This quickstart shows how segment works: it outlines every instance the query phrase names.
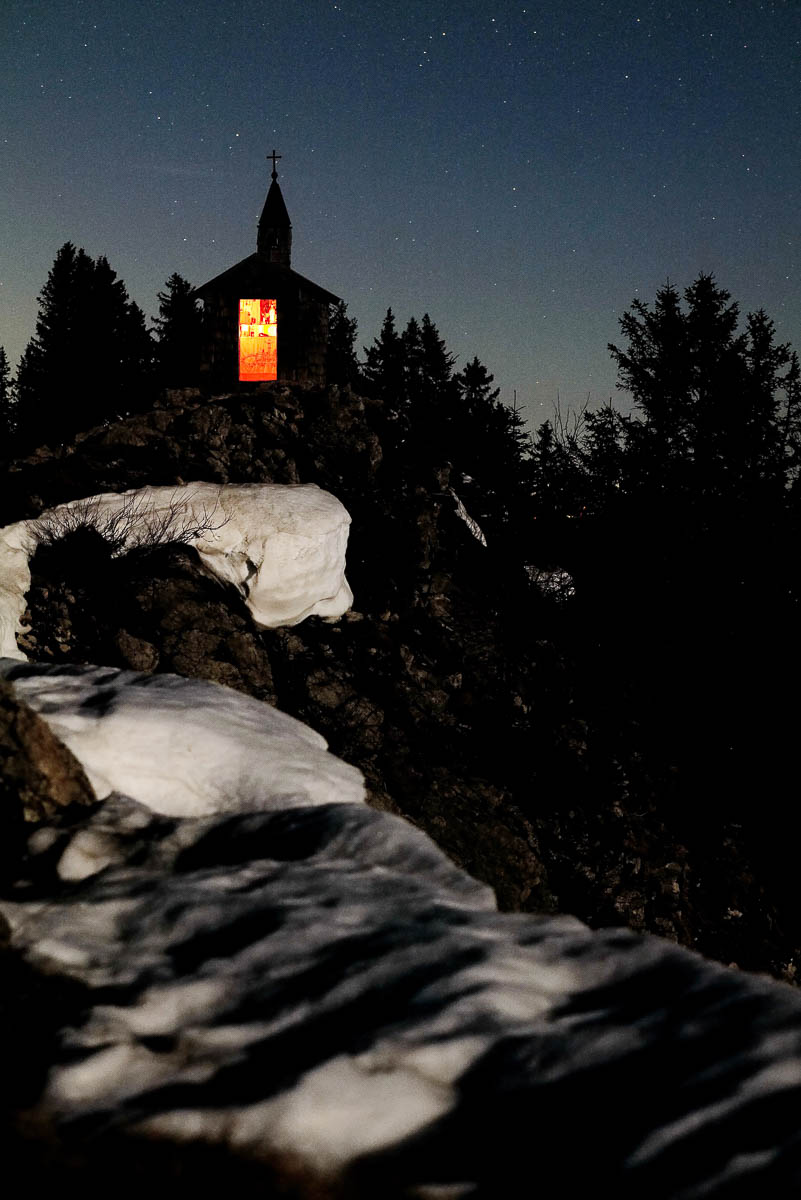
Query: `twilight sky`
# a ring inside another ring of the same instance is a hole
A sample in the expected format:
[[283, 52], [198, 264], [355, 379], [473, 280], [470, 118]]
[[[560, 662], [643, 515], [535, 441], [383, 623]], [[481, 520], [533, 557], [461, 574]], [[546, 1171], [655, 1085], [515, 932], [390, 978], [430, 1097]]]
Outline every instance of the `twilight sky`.
[[498, 0], [280, 0], [1, 0], [0, 211], [4, 233], [0, 262], [0, 338], [14, 367], [34, 328], [38, 296], [59, 246], [69, 239], [95, 257], [104, 253], [149, 317], [157, 312], [156, 293], [174, 270], [198, 285], [255, 250], [256, 225], [269, 181], [268, 153], [276, 147], [281, 185], [293, 225], [293, 267], [343, 298], [359, 324], [359, 346], [371, 342], [389, 305], [401, 324], [428, 311], [461, 365], [477, 353], [511, 403], [514, 389], [534, 426], [552, 414], [553, 404], [602, 403], [615, 393], [615, 371], [605, 346], [618, 338], [617, 319], [636, 295], [649, 301], [667, 277], [683, 288], [701, 271], [712, 271], [745, 311], [765, 307], [782, 339], [801, 349], [801, 0]]

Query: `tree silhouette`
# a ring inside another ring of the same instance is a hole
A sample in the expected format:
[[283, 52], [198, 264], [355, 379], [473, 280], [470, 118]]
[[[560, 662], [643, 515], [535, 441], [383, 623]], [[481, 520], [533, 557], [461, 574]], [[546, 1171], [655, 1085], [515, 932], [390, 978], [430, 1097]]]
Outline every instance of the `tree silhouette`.
[[538, 520], [545, 521], [576, 516], [583, 508], [586, 490], [586, 473], [577, 430], [569, 430], [563, 425], [547, 420], [537, 428], [531, 447], [529, 467], [534, 511]]
[[87, 338], [82, 334], [89, 318], [88, 301], [93, 263], [86, 253], [67, 241], [59, 250], [39, 298], [40, 303], [35, 335], [28, 343], [19, 364], [17, 378], [18, 408], [18, 435], [23, 443], [32, 444], [35, 439], [61, 441], [71, 424], [74, 412], [65, 401], [65, 392], [73, 392], [73, 406], [77, 401], [77, 385], [87, 372]]
[[157, 340], [156, 357], [159, 381], [165, 387], [193, 386], [197, 384], [199, 376], [201, 336], [202, 308], [200, 301], [195, 297], [192, 285], [178, 273], [173, 273], [166, 282], [164, 291], [157, 292], [159, 304], [159, 316], [154, 319]]
[[442, 394], [452, 378], [455, 358], [447, 349], [444, 342], [428, 313], [425, 313], [420, 326], [419, 335], [421, 354], [422, 386], [435, 394]]
[[14, 422], [13, 405], [13, 388], [8, 360], [4, 346], [0, 346], [0, 456], [6, 457], [9, 453], [9, 445]]
[[497, 401], [500, 394], [500, 388], [491, 389], [494, 377], [475, 356], [457, 376], [462, 406], [468, 410], [478, 409]]
[[152, 379], [152, 344], [141, 309], [129, 300], [127, 290], [103, 256], [94, 261], [82, 250], [67, 242], [60, 248], [41, 294], [35, 334], [22, 354], [17, 377], [17, 433], [21, 444], [58, 443], [108, 417], [140, 406], [148, 400]]
[[326, 376], [329, 383], [357, 387], [360, 379], [360, 370], [355, 349], [357, 330], [357, 321], [347, 316], [347, 305], [343, 300], [332, 307], [329, 319], [326, 358]]
[[738, 333], [739, 307], [711, 276], [703, 273], [684, 291], [684, 310], [677, 290], [669, 283], [658, 292], [652, 309], [637, 299], [619, 323], [628, 343], [627, 348], [608, 347], [620, 370], [618, 387], [631, 393], [639, 418], [628, 428], [627, 443], [631, 475], [643, 489], [726, 499], [743, 498], [782, 488], [795, 434], [795, 421], [787, 416], [794, 403], [797, 369], [790, 346], [776, 343], [774, 323], [761, 311], [748, 315], [744, 332]]
[[456, 453], [460, 416], [457, 385], [453, 375], [454, 356], [449, 353], [436, 326], [426, 312], [419, 324], [414, 317], [410, 319], [402, 338], [405, 356], [406, 389], [410, 426], [410, 448], [424, 469], [438, 468], [453, 460]]
[[370, 395], [384, 402], [390, 411], [396, 414], [403, 408], [406, 396], [405, 346], [395, 326], [394, 313], [388, 309], [378, 336], [370, 347], [365, 347], [365, 360], [363, 371], [366, 386]]
[[611, 401], [596, 412], [584, 412], [580, 454], [585, 475], [584, 502], [588, 512], [598, 513], [614, 503], [629, 490], [630, 464], [627, 451], [632, 445], [631, 420], [615, 409]]
[[488, 536], [496, 536], [503, 530], [522, 533], [530, 518], [530, 499], [531, 487], [528, 460], [530, 441], [522, 414], [499, 401], [500, 388], [493, 388], [494, 377], [475, 356], [454, 378], [456, 410], [452, 430], [453, 455], [463, 480], [467, 478], [469, 486], [461, 482], [472, 513], [481, 524]]

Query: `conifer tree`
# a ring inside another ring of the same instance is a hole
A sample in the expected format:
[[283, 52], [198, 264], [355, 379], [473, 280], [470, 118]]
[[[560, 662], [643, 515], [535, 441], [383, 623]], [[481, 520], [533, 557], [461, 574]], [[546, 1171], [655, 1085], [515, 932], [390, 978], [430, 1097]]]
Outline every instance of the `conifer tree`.
[[434, 393], [442, 394], [452, 377], [455, 357], [447, 351], [444, 341], [441, 337], [437, 328], [431, 320], [428, 313], [424, 313], [419, 333], [421, 352], [422, 374], [424, 387]]
[[437, 328], [427, 312], [419, 325], [413, 317], [407, 326], [403, 339], [406, 352], [407, 385], [410, 420], [414, 428], [414, 441], [419, 462], [429, 468], [440, 468], [447, 462], [453, 462], [461, 419], [456, 382], [453, 377], [454, 356], [449, 353]]
[[539, 519], [562, 518], [576, 515], [583, 509], [586, 486], [586, 478], [577, 438], [565, 434], [564, 427], [559, 434], [551, 421], [547, 420], [539, 426], [534, 438], [530, 454], [529, 472], [533, 494], [532, 498], [535, 514]]
[[14, 423], [13, 416], [13, 388], [8, 360], [4, 346], [0, 346], [0, 457], [7, 457], [10, 451], [10, 441]]
[[466, 476], [472, 483], [471, 511], [491, 534], [506, 526], [520, 527], [528, 520], [530, 491], [527, 461], [529, 439], [522, 414], [500, 401], [500, 388], [493, 388], [494, 377], [475, 356], [454, 378], [458, 411], [453, 427], [453, 453], [462, 477]]
[[88, 370], [86, 339], [80, 336], [87, 319], [89, 281], [93, 268], [92, 260], [68, 241], [59, 250], [39, 298], [40, 302], [35, 334], [26, 347], [19, 364], [17, 377], [18, 431], [20, 439], [24, 444], [50, 439], [61, 441], [70, 423], [70, 405], [78, 404], [77, 385]]
[[420, 324], [415, 317], [410, 317], [401, 337], [403, 360], [404, 394], [407, 401], [412, 401], [421, 399], [425, 384], [424, 350], [422, 341]]
[[383, 401], [387, 406], [390, 414], [397, 413], [403, 407], [406, 395], [404, 362], [405, 358], [405, 348], [401, 337], [397, 332], [393, 311], [388, 309], [379, 334], [370, 347], [365, 347], [365, 359], [363, 373], [368, 391], [374, 397]]
[[585, 412], [583, 416], [583, 436], [581, 440], [581, 457], [586, 475], [585, 502], [590, 513], [602, 512], [608, 505], [627, 493], [629, 485], [629, 466], [626, 449], [632, 445], [631, 420], [614, 408], [611, 401], [596, 412]]
[[123, 333], [120, 358], [124, 375], [119, 390], [121, 411], [136, 411], [148, 407], [154, 394], [157, 377], [156, 348], [143, 311], [134, 301], [129, 301], [122, 322]]
[[609, 346], [619, 370], [619, 387], [631, 392], [639, 416], [627, 429], [628, 460], [631, 478], [653, 492], [734, 499], [783, 488], [786, 468], [786, 422], [782, 419], [791, 395], [794, 357], [789, 346], [775, 343], [775, 327], [762, 311], [748, 315], [745, 331], [738, 333], [739, 307], [711, 276], [702, 274], [683, 294], [687, 310], [682, 309], [678, 293], [670, 283], [658, 292], [653, 309], [636, 299], [619, 324], [629, 343], [625, 349]]
[[341, 300], [332, 308], [329, 318], [326, 357], [326, 376], [329, 383], [357, 387], [360, 379], [360, 371], [355, 349], [357, 330], [357, 321], [347, 316], [347, 304]]
[[457, 377], [459, 386], [462, 406], [468, 410], [479, 408], [497, 401], [500, 394], [500, 388], [491, 389], [494, 378], [476, 356], [472, 361], [467, 364]]
[[195, 297], [193, 286], [178, 273], [173, 273], [166, 282], [164, 291], [157, 292], [159, 303], [159, 315], [154, 321], [157, 342], [156, 353], [157, 368], [160, 384], [167, 387], [195, 386], [199, 379], [202, 314], [201, 302]]
[[35, 335], [29, 342], [19, 363], [17, 387], [17, 421], [20, 444], [58, 443], [105, 418], [141, 405], [147, 398], [151, 384], [152, 346], [141, 310], [130, 301], [124, 285], [102, 255], [95, 263], [84, 251], [67, 242], [59, 250], [41, 294]]

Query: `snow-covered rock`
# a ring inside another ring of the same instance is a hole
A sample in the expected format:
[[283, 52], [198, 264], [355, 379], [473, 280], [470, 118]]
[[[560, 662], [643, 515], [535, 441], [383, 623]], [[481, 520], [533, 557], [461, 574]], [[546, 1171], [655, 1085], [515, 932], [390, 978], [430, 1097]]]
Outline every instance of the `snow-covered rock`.
[[[160, 817], [125, 797], [114, 796], [81, 826], [41, 828], [33, 837], [31, 896], [0, 900], [15, 945], [33, 965], [75, 980], [85, 989], [79, 1011], [70, 1013], [57, 1033], [49, 1076], [32, 1114], [39, 1128], [51, 1129], [68, 1153], [101, 1154], [105, 1136], [113, 1135], [115, 1162], [125, 1155], [125, 1135], [136, 1138], [128, 1153], [139, 1160], [149, 1139], [180, 1146], [184, 1167], [199, 1146], [224, 1146], [232, 1163], [290, 1164], [309, 1184], [291, 1195], [330, 1195], [344, 1180], [352, 1196], [472, 1197], [613, 1195], [681, 1198], [794, 1195], [799, 1184], [798, 1093], [801, 1086], [801, 997], [790, 988], [719, 967], [665, 942], [617, 930], [594, 933], [571, 918], [496, 913], [489, 892], [454, 868], [424, 835], [397, 817], [349, 804], [180, 820]], [[105, 869], [66, 891], [53, 869], [85, 854], [91, 842], [104, 845]]]
[[361, 772], [328, 753], [325, 739], [298, 720], [270, 706], [221, 685], [169, 675], [151, 675], [100, 667], [50, 666], [0, 659], [0, 675], [10, 680], [18, 697], [35, 710], [78, 759], [99, 799], [121, 791], [158, 812], [184, 816], [335, 802], [360, 802], [364, 797]]
[[[30, 857], [0, 899], [12, 946], [34, 967], [74, 982], [68, 1009], [50, 1032], [51, 1068], [25, 1119], [48, 1137], [48, 1157], [101, 1163], [97, 1195], [106, 1194], [110, 1162], [121, 1176], [135, 1163], [139, 1180], [129, 1194], [167, 1195], [175, 1183], [161, 1178], [165, 1145], [179, 1147], [181, 1178], [202, 1148], [224, 1148], [227, 1179], [245, 1162], [257, 1193], [314, 1196], [476, 1197], [609, 1195], [654, 1200], [798, 1195], [801, 1182], [798, 1099], [801, 1088], [801, 995], [788, 987], [720, 967], [669, 943], [617, 929], [593, 933], [573, 918], [496, 913], [491, 893], [452, 865], [424, 834], [398, 818], [350, 801], [355, 774], [335, 763], [308, 729], [220, 686], [85, 667], [45, 668], [5, 661], [2, 673], [70, 745], [92, 778], [116, 790], [82, 822], [41, 824], [30, 837]], [[35, 1022], [15, 1034], [20, 1055], [41, 1034]], [[153, 1177], [140, 1173], [148, 1145], [158, 1146]]]
[[0, 655], [25, 658], [15, 643], [30, 581], [29, 563], [41, 528], [68, 532], [86, 524], [120, 539], [122, 552], [157, 539], [165, 542], [172, 535], [195, 547], [205, 566], [220, 579], [238, 586], [256, 623], [266, 626], [292, 625], [312, 615], [334, 618], [346, 612], [353, 598], [345, 577], [345, 557], [350, 516], [337, 498], [313, 485], [230, 484], [218, 485], [201, 482], [175, 487], [150, 487], [118, 494], [109, 493], [67, 503], [43, 514], [37, 521], [20, 522], [0, 530]]
[[467, 511], [463, 503], [452, 487], [448, 489], [454, 501], [456, 508], [456, 515], [465, 523], [472, 534], [482, 545], [487, 546], [486, 538], [478, 523], [473, 519]]

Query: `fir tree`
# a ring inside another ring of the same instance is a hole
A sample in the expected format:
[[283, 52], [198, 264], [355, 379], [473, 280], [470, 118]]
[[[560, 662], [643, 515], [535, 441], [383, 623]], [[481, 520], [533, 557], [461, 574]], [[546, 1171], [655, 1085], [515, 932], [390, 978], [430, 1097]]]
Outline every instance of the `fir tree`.
[[166, 282], [164, 291], [157, 292], [159, 304], [159, 315], [154, 321], [157, 342], [156, 357], [159, 382], [165, 387], [195, 386], [199, 377], [202, 318], [201, 302], [195, 297], [192, 285], [178, 273], [173, 273]]
[[404, 344], [406, 351], [407, 385], [410, 421], [413, 426], [416, 451], [422, 465], [437, 469], [454, 460], [462, 415], [459, 408], [458, 389], [453, 374], [454, 356], [449, 353], [437, 328], [426, 312], [419, 326], [415, 318], [411, 319], [404, 334]]
[[794, 404], [794, 356], [787, 345], [776, 344], [774, 324], [761, 311], [748, 316], [744, 332], [738, 333], [739, 307], [710, 275], [702, 275], [683, 293], [686, 307], [683, 311], [677, 291], [670, 283], [658, 292], [653, 309], [637, 299], [619, 323], [629, 342], [625, 349], [609, 346], [619, 369], [619, 387], [631, 393], [639, 416], [627, 430], [629, 476], [644, 490], [727, 499], [752, 497], [784, 486], [787, 463], [787, 404]]
[[80, 334], [88, 304], [86, 300], [93, 263], [84, 251], [67, 242], [60, 248], [39, 298], [40, 303], [35, 334], [24, 351], [18, 368], [17, 383], [19, 438], [25, 444], [47, 439], [61, 441], [70, 422], [67, 399], [71, 392], [73, 406], [77, 401], [77, 385], [88, 369], [86, 345]]
[[398, 414], [404, 406], [406, 395], [405, 346], [396, 328], [393, 311], [388, 309], [379, 334], [370, 347], [365, 347], [365, 361], [362, 372], [369, 395], [384, 402], [387, 407], [389, 416]]
[[491, 389], [494, 377], [475, 356], [457, 376], [462, 406], [468, 410], [477, 409], [497, 401], [500, 393], [500, 388]]
[[148, 407], [152, 400], [157, 380], [157, 366], [156, 349], [152, 335], [148, 329], [144, 312], [135, 302], [129, 301], [122, 321], [121, 357], [123, 377], [119, 391], [122, 411], [136, 411]]
[[472, 482], [467, 494], [470, 498], [471, 510], [489, 533], [496, 534], [505, 526], [520, 528], [529, 520], [529, 485], [527, 459], [529, 440], [522, 414], [499, 401], [500, 388], [493, 388], [494, 377], [475, 356], [454, 378], [457, 408], [453, 429], [453, 454], [462, 474]]
[[626, 449], [631, 446], [631, 421], [614, 408], [611, 402], [595, 412], [585, 412], [583, 419], [583, 435], [581, 441], [581, 456], [586, 474], [586, 504], [589, 512], [600, 512], [627, 492], [629, 476]]
[[384, 401], [384, 412], [390, 418], [383, 438], [385, 476], [404, 493], [414, 481], [432, 487], [446, 469], [453, 486], [464, 495], [474, 517], [496, 534], [513, 520], [522, 525], [527, 518], [529, 489], [526, 464], [528, 440], [522, 415], [499, 402], [499, 389], [492, 387], [493, 377], [476, 357], [462, 372], [454, 374], [454, 359], [428, 313], [420, 323], [412, 316], [402, 334], [398, 334], [392, 311], [388, 311], [379, 336], [366, 351], [364, 374], [370, 393]]
[[427, 313], [425, 313], [419, 330], [423, 386], [432, 393], [443, 394], [452, 377], [455, 357], [449, 353], [439, 332]]
[[58, 443], [106, 418], [142, 405], [148, 398], [151, 384], [152, 346], [140, 308], [130, 301], [124, 285], [102, 255], [95, 263], [85, 252], [68, 242], [59, 250], [41, 294], [36, 331], [23, 354], [18, 371], [17, 402], [18, 435], [22, 444]]
[[14, 426], [13, 399], [13, 387], [8, 360], [4, 346], [0, 346], [0, 458], [9, 456], [10, 441]]
[[533, 494], [532, 499], [536, 518], [549, 519], [575, 516], [583, 510], [586, 490], [586, 475], [577, 438], [562, 425], [555, 429], [553, 421], [547, 420], [537, 429], [531, 449], [529, 471]]
[[403, 360], [404, 395], [407, 400], [421, 399], [425, 384], [424, 351], [421, 334], [420, 324], [415, 317], [410, 317], [401, 337]]
[[332, 308], [329, 319], [326, 358], [326, 376], [329, 383], [357, 387], [360, 379], [360, 371], [355, 349], [357, 330], [357, 321], [347, 316], [347, 305], [342, 300]]

